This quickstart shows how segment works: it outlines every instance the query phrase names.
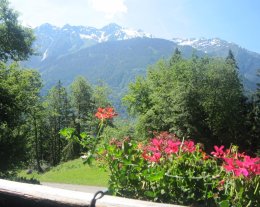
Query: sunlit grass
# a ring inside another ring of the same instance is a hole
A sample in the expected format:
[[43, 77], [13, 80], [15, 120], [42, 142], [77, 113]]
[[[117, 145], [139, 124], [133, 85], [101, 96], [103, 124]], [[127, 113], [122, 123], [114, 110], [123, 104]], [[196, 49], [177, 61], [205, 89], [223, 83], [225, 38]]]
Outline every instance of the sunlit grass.
[[23, 177], [25, 177], [29, 179], [33, 178], [38, 180], [41, 182], [52, 182], [59, 183], [76, 184], [85, 185], [98, 186], [102, 186], [106, 187], [108, 184], [108, 172], [106, 172], [102, 169], [101, 169], [96, 165], [95, 164], [92, 166], [84, 165], [81, 159], [77, 159], [75, 160], [66, 162], [66, 163], [61, 164], [47, 172], [42, 174], [35, 173], [35, 172], [31, 174], [26, 174], [26, 171], [21, 171], [18, 175], [18, 176]]

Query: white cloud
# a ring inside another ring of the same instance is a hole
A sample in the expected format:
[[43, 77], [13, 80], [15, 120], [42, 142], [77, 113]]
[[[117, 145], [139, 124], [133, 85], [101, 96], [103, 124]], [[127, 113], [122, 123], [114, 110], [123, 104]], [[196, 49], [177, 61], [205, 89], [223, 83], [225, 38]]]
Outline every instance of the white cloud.
[[111, 19], [115, 16], [123, 13], [127, 13], [127, 8], [125, 4], [124, 5], [124, 0], [89, 0], [89, 2], [92, 8], [97, 11], [100, 12], [104, 13], [106, 18]]

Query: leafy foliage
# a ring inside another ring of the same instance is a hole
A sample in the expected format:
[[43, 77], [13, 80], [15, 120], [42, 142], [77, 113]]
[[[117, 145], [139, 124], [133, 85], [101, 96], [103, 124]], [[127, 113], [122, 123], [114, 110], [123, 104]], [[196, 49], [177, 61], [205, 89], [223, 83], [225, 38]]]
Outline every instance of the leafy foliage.
[[[64, 87], [60, 81], [49, 91], [43, 103], [43, 115], [41, 118], [41, 125], [39, 125], [39, 131], [41, 136], [44, 136], [44, 140], [41, 144], [40, 157], [52, 165], [56, 165], [63, 161], [70, 160], [80, 156], [81, 153], [90, 150], [96, 141], [89, 135], [97, 133], [98, 124], [94, 116], [94, 107], [98, 104], [106, 106], [108, 104], [106, 91], [108, 90], [106, 86], [101, 85], [93, 87], [88, 83], [86, 79], [82, 77], [78, 77], [71, 86], [69, 91]], [[40, 130], [42, 126], [46, 129]], [[65, 136], [68, 139], [64, 139]]]
[[21, 160], [25, 160], [26, 156], [27, 142], [27, 137], [29, 133], [28, 124], [34, 109], [39, 100], [39, 94], [41, 86], [41, 82], [39, 74], [35, 71], [30, 70], [22, 69], [16, 64], [12, 64], [8, 66], [2, 63], [1, 62], [0, 69], [0, 76], [1, 80], [0, 85], [0, 94], [1, 98], [0, 105], [0, 146], [1, 150], [0, 155], [0, 172], [3, 173], [18, 167]]
[[[12, 63], [13, 60], [25, 60], [33, 53], [32, 44], [34, 37], [31, 29], [21, 26], [18, 21], [18, 13], [9, 7], [9, 2], [6, 0], [1, 0], [0, 3], [0, 81], [0, 154], [0, 176], [7, 176], [16, 168], [21, 164], [21, 161], [26, 159], [27, 142], [29, 133], [28, 126], [39, 100], [39, 94], [41, 86], [41, 81], [40, 76], [36, 71], [20, 68], [17, 63]], [[9, 61], [7, 66], [5, 62]]]
[[47, 155], [53, 166], [57, 164], [61, 161], [62, 157], [62, 152], [64, 148], [67, 143], [62, 139], [59, 133], [60, 130], [65, 127], [68, 127], [71, 121], [71, 104], [69, 101], [69, 99], [67, 91], [65, 87], [63, 87], [61, 81], [59, 81], [49, 92], [44, 103], [46, 116], [45, 115], [46, 122], [46, 126], [48, 129], [49, 133], [48, 137], [49, 137], [48, 143], [47, 145], [49, 149]]
[[34, 53], [32, 48], [32, 44], [35, 38], [34, 38], [33, 34], [32, 29], [25, 27], [21, 26], [18, 21], [18, 16], [17, 12], [10, 8], [9, 3], [7, 0], [1, 0], [0, 3], [0, 61], [15, 60], [23, 60], [28, 59], [28, 57]]
[[138, 78], [135, 83], [130, 84], [128, 93], [123, 99], [129, 110], [138, 116], [139, 128], [140, 133], [145, 133], [151, 131], [174, 131], [183, 136], [184, 131], [186, 136], [195, 137], [199, 141], [206, 143], [222, 144], [239, 143], [243, 138], [240, 133], [240, 129], [244, 118], [243, 98], [244, 98], [242, 86], [238, 76], [238, 72], [235, 65], [220, 59], [194, 57], [188, 60], [182, 59], [179, 53], [175, 53], [169, 63], [166, 61], [160, 61], [149, 69], [146, 78]]

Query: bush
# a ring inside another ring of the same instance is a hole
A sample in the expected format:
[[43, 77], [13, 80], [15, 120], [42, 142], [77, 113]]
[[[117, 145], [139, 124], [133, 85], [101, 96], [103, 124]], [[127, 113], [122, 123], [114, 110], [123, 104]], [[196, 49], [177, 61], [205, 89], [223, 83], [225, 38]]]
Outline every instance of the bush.
[[25, 183], [34, 184], [38, 184], [39, 186], [40, 182], [40, 181], [34, 178], [19, 177], [11, 177], [13, 178], [9, 178], [9, 180], [17, 182]]

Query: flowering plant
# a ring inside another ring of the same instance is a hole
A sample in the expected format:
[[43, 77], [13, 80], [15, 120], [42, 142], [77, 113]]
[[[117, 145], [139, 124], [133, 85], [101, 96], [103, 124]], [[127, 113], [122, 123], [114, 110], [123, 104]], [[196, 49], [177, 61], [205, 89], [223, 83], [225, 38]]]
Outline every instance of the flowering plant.
[[115, 109], [111, 107], [101, 108], [99, 107], [97, 110], [96, 115], [95, 113], [95, 117], [96, 117], [101, 120], [101, 124], [104, 120], [115, 118], [113, 117], [117, 116], [117, 113], [113, 110]]
[[84, 148], [89, 147], [88, 153], [83, 156], [89, 164], [94, 154], [105, 161], [110, 171], [109, 188], [112, 194], [139, 199], [148, 200], [185, 205], [194, 205], [215, 207], [219, 206], [221, 207], [236, 206], [240, 207], [259, 206], [260, 189], [260, 158], [256, 157], [254, 158], [242, 153], [238, 153], [238, 147], [234, 146], [226, 150], [224, 146], [214, 146], [214, 150], [210, 155], [205, 152], [201, 144], [197, 144], [192, 140], [181, 139], [174, 134], [166, 132], [156, 133], [150, 141], [146, 142], [138, 142], [127, 137], [123, 140], [111, 139], [110, 142], [104, 142], [103, 145], [96, 149], [101, 137], [102, 131], [108, 120], [118, 115], [112, 107], [99, 108], [94, 116], [100, 120], [98, 130], [96, 136], [90, 136], [83, 132], [79, 137], [73, 136], [73, 130], [67, 129], [61, 132], [66, 137], [81, 144]]
[[98, 143], [99, 143], [102, 136], [101, 135], [102, 131], [107, 123], [107, 120], [110, 120], [117, 116], [117, 114], [114, 109], [114, 108], [110, 107], [107, 107], [103, 108], [98, 108], [96, 114], [95, 112], [95, 117], [100, 120], [98, 125], [98, 129], [96, 135], [91, 135], [86, 132], [82, 132], [78, 135], [75, 133], [77, 129], [73, 128], [65, 128], [60, 131], [60, 134], [65, 137], [68, 141], [73, 142], [79, 143], [83, 148], [83, 149], [87, 151], [80, 157], [85, 160], [84, 164], [85, 163], [91, 164], [94, 158], [94, 157]]
[[250, 157], [244, 153], [238, 153], [235, 145], [228, 150], [224, 150], [224, 146], [214, 146], [215, 151], [209, 155], [205, 152], [200, 144], [195, 144], [193, 140], [181, 140], [174, 134], [163, 132], [158, 134], [147, 143], [139, 143], [128, 138], [120, 141], [112, 139], [110, 143], [105, 144], [103, 150], [99, 151], [108, 164], [111, 173], [109, 183], [110, 191], [117, 195], [125, 196], [135, 198], [186, 205], [221, 206], [257, 206], [259, 201], [259, 158], [254, 158]]
[[259, 206], [260, 176], [260, 158], [258, 157], [253, 158], [249, 156], [244, 153], [238, 153], [238, 146], [233, 146], [229, 149], [224, 150], [224, 146], [214, 146], [215, 151], [211, 152], [214, 157], [219, 163], [220, 167], [225, 171], [222, 182], [219, 184], [223, 187], [218, 188], [226, 197], [225, 203], [232, 204], [235, 206]]

